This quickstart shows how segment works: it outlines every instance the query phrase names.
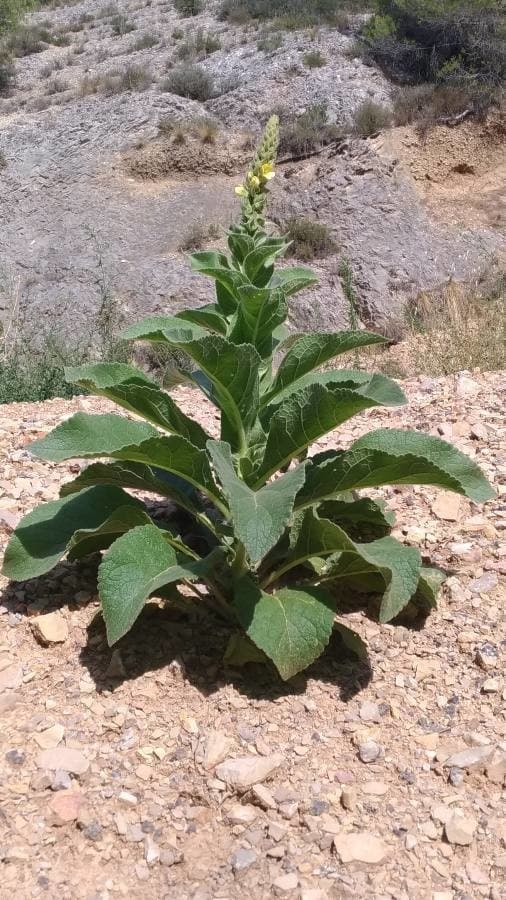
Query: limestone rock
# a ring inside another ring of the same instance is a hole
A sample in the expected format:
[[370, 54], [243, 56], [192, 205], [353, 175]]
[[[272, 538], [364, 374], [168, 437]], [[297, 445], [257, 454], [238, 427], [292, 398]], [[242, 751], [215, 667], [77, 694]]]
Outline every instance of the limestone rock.
[[471, 816], [467, 816], [460, 810], [455, 810], [451, 818], [445, 824], [445, 833], [448, 843], [465, 846], [471, 844], [477, 827], [477, 821]]
[[78, 776], [85, 774], [88, 770], [90, 764], [82, 752], [77, 749], [65, 747], [58, 747], [51, 749], [47, 749], [38, 754], [36, 762], [39, 768], [47, 770], [55, 770], [60, 769]]
[[265, 757], [240, 757], [227, 759], [216, 768], [216, 776], [234, 789], [245, 790], [267, 779], [284, 761], [284, 757], [279, 754]]
[[68, 636], [68, 626], [66, 621], [63, 617], [60, 612], [56, 611], [42, 615], [32, 619], [30, 623], [34, 634], [39, 643], [45, 646], [55, 643], [64, 643]]
[[370, 833], [366, 832], [358, 832], [356, 833], [340, 834], [334, 838], [334, 847], [342, 863], [358, 862], [367, 863], [373, 865], [379, 864], [385, 860], [388, 855], [388, 849], [382, 840]]

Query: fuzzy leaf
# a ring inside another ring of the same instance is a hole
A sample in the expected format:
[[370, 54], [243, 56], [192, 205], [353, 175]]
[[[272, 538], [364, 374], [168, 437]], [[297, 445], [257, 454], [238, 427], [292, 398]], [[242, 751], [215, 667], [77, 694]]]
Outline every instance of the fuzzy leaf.
[[140, 525], [150, 524], [152, 520], [143, 508], [132, 505], [125, 505], [116, 510], [97, 528], [80, 529], [75, 532], [69, 543], [67, 552], [69, 560], [77, 560], [96, 552], [107, 549], [119, 536]]
[[296, 500], [295, 508], [299, 509], [337, 496], [344, 491], [390, 484], [425, 484], [437, 486], [465, 495], [476, 501], [487, 500], [494, 496], [494, 491], [477, 465], [468, 457], [449, 444], [435, 437], [411, 431], [386, 429], [372, 432], [357, 440], [348, 451], [330, 452], [317, 455], [308, 464], [305, 483]]
[[124, 329], [120, 334], [120, 338], [124, 340], [143, 340], [151, 342], [159, 342], [166, 343], [165, 332], [169, 331], [179, 336], [181, 340], [187, 340], [196, 339], [203, 336], [207, 333], [205, 329], [195, 324], [173, 316], [152, 316], [147, 317], [136, 323]]
[[282, 290], [260, 289], [251, 286], [240, 288], [240, 302], [230, 336], [230, 340], [236, 344], [248, 343], [254, 346], [262, 358], [271, 357], [273, 345], [273, 334], [276, 328], [286, 320], [288, 309], [286, 298]]
[[270, 287], [273, 288], [281, 287], [286, 296], [291, 296], [298, 292], [314, 285], [318, 283], [318, 279], [310, 269], [303, 267], [290, 267], [279, 270], [272, 278]]
[[323, 386], [330, 390], [353, 390], [358, 394], [374, 400], [376, 404], [386, 406], [396, 406], [406, 404], [406, 398], [402, 390], [395, 381], [381, 374], [372, 374], [359, 370], [351, 370], [341, 369], [322, 373], [316, 372], [307, 374], [278, 393], [269, 405], [263, 407], [260, 414], [263, 422], [268, 422], [274, 413], [284, 401], [304, 388], [319, 385]]
[[361, 525], [368, 525], [379, 528], [391, 528], [395, 523], [395, 514], [381, 501], [376, 501], [366, 497], [350, 501], [337, 500], [325, 502], [318, 507], [318, 515], [340, 525], [346, 530], [347, 524]]
[[157, 436], [158, 432], [150, 424], [130, 420], [123, 416], [113, 414], [93, 415], [82, 413], [77, 413], [59, 425], [43, 438], [30, 444], [30, 452], [43, 459], [59, 462], [73, 458], [83, 458], [97, 456], [112, 456], [123, 448], [140, 443], [151, 437]]
[[265, 655], [246, 635], [238, 633], [233, 633], [228, 642], [223, 659], [224, 663], [229, 666], [237, 667], [241, 667], [251, 663], [265, 663], [266, 659]]
[[65, 369], [66, 380], [81, 385], [94, 394], [106, 397], [126, 409], [137, 414], [153, 424], [167, 431], [184, 437], [197, 447], [204, 448], [209, 436], [199, 424], [182, 413], [170, 396], [149, 379], [145, 378], [140, 371], [122, 363], [99, 363]]
[[365, 643], [358, 633], [339, 622], [334, 622], [333, 630], [339, 634], [346, 648], [355, 654], [360, 660], [365, 661], [368, 659], [367, 647]]
[[107, 633], [108, 643], [112, 645], [128, 632], [141, 612], [148, 597], [163, 586], [181, 580], [197, 580], [212, 572], [222, 551], [214, 551], [207, 557], [201, 560], [179, 560], [173, 548], [162, 531], [153, 525], [144, 525], [133, 529], [116, 541], [105, 555], [99, 569], [99, 591]]
[[364, 346], [385, 342], [385, 338], [377, 334], [366, 332], [352, 332], [317, 332], [299, 335], [294, 341], [279, 366], [272, 388], [264, 402], [270, 402], [275, 395], [290, 385], [294, 385], [296, 381], [339, 355]]
[[421, 604], [428, 609], [432, 609], [437, 607], [437, 600], [440, 589], [446, 578], [446, 574], [442, 571], [436, 568], [423, 566], [420, 575], [415, 600], [419, 600]]
[[282, 402], [271, 419], [263, 461], [256, 475], [258, 485], [299, 455], [312, 443], [358, 413], [370, 407], [378, 405], [377, 401], [348, 389], [343, 389], [331, 391], [321, 385], [315, 384], [292, 395]]
[[234, 604], [240, 621], [248, 636], [274, 663], [283, 680], [287, 680], [305, 668], [321, 655], [331, 636], [335, 613], [335, 603], [332, 597], [321, 589], [309, 587], [305, 589], [282, 589], [272, 594], [267, 593], [246, 576], [236, 584]]
[[227, 443], [216, 441], [208, 441], [208, 450], [230, 508], [235, 535], [244, 545], [252, 563], [258, 563], [276, 543], [281, 536], [291, 515], [295, 496], [304, 480], [304, 465], [299, 466], [257, 491], [253, 491], [238, 477], [234, 468], [230, 447]]
[[22, 519], [10, 540], [4, 556], [3, 572], [6, 577], [19, 581], [37, 577], [49, 571], [64, 557], [71, 547], [77, 556], [79, 540], [89, 540], [91, 533], [101, 529], [107, 529], [107, 521], [119, 508], [125, 516], [125, 508], [142, 512], [142, 503], [115, 486], [95, 486], [74, 495], [40, 505]]
[[175, 318], [191, 323], [224, 336], [227, 330], [227, 321], [216, 304], [208, 304], [201, 307], [182, 311], [176, 314]]

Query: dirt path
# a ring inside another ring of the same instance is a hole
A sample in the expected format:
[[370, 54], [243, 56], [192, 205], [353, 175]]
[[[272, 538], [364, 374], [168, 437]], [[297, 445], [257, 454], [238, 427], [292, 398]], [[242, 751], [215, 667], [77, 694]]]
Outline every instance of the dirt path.
[[[506, 562], [504, 490], [485, 509], [427, 488], [383, 490], [398, 514], [397, 537], [420, 545], [422, 553], [449, 571], [444, 598], [424, 627], [416, 622], [381, 626], [361, 612], [350, 618], [368, 643], [370, 664], [359, 665], [336, 645], [305, 674], [286, 685], [271, 683], [263, 668], [235, 671], [223, 667], [222, 654], [228, 636], [215, 620], [178, 616], [153, 602], [114, 654], [107, 647], [97, 605], [94, 564], [63, 565], [43, 580], [5, 587], [0, 609], [0, 859], [3, 863], [0, 896], [26, 898], [228, 900], [277, 896], [307, 900], [350, 897], [405, 900], [501, 899], [506, 859], [503, 788], [506, 771], [505, 686], [501, 656], [506, 646], [503, 605]], [[406, 382], [411, 410], [368, 412], [339, 435], [344, 444], [371, 426], [407, 426], [443, 434], [475, 457], [497, 485], [506, 474], [501, 375], [477, 375]], [[52, 498], [76, 466], [44, 464], [28, 457], [25, 444], [76, 409], [106, 409], [102, 400], [80, 399], [0, 408], [0, 550], [19, 516], [38, 500]], [[226, 786], [226, 771], [214, 766], [229, 757], [248, 757], [259, 786], [242, 794]], [[60, 642], [43, 646], [34, 633], [38, 616], [56, 609]], [[201, 400], [190, 392], [180, 392], [186, 410], [201, 409]]]

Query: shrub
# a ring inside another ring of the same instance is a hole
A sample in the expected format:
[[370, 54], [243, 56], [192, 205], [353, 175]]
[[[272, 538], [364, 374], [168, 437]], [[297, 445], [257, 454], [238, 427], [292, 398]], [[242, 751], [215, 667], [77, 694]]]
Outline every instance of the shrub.
[[278, 32], [274, 32], [272, 33], [266, 33], [262, 34], [257, 43], [257, 47], [258, 51], [268, 53], [273, 53], [283, 45], [283, 36]]
[[10, 54], [5, 50], [0, 47], [0, 95], [7, 94], [13, 83], [14, 77], [14, 68]]
[[171, 137], [175, 143], [181, 144], [185, 142], [187, 136], [197, 137], [201, 140], [203, 144], [215, 144], [219, 128], [218, 123], [214, 119], [207, 117], [196, 117], [189, 120], [181, 121], [177, 121], [170, 117], [163, 117], [159, 120], [158, 127], [159, 133], [165, 137]]
[[51, 36], [48, 30], [39, 26], [21, 26], [9, 36], [7, 43], [7, 47], [14, 57], [25, 57], [33, 54], [42, 52], [45, 48], [45, 44], [51, 43]]
[[0, 34], [9, 32], [15, 29], [23, 15], [34, 5], [32, 0], [1, 0], [0, 5]]
[[340, 139], [343, 135], [343, 130], [337, 124], [329, 122], [326, 102], [309, 105], [305, 112], [294, 119], [290, 116], [285, 117], [282, 113], [280, 139], [280, 151], [284, 154], [289, 154], [295, 157], [305, 156], [317, 151], [323, 147]]
[[186, 59], [194, 57], [207, 57], [221, 48], [221, 41], [218, 36], [201, 28], [192, 36], [178, 46], [176, 52], [176, 56], [180, 59]]
[[209, 99], [213, 96], [213, 83], [211, 78], [202, 68], [197, 65], [189, 64], [184, 64], [176, 67], [164, 81], [160, 85], [161, 89], [194, 100], [205, 101]]
[[[59, 463], [76, 457], [97, 460], [61, 488], [60, 499], [41, 505], [22, 520], [6, 548], [2, 573], [16, 582], [37, 577], [52, 569], [66, 553], [72, 561], [104, 549], [98, 582], [108, 641], [112, 646], [132, 628], [149, 597], [177, 581], [185, 582], [186, 594], [169, 594], [179, 605], [194, 590], [200, 606], [207, 604], [234, 628], [228, 658], [270, 660], [285, 681], [312, 663], [323, 652], [334, 630], [361, 653], [367, 652], [359, 637], [336, 620], [336, 610], [351, 592], [379, 597], [379, 621], [390, 622], [411, 602], [429, 612], [444, 574], [422, 565], [420, 552], [388, 535], [395, 518], [381, 501], [356, 496], [355, 489], [390, 484], [433, 484], [484, 502], [494, 494], [477, 464], [447, 443], [412, 430], [380, 429], [361, 436], [348, 450], [332, 450], [306, 458], [311, 444], [364, 410], [406, 401], [398, 385], [384, 376], [344, 368], [321, 372], [318, 368], [354, 348], [382, 343], [382, 337], [363, 331], [308, 333], [282, 344], [289, 297], [316, 282], [310, 269], [274, 268], [287, 243], [265, 232], [267, 185], [274, 173], [278, 122], [272, 118], [244, 184], [235, 189], [242, 199], [242, 220], [228, 232], [229, 255], [212, 251], [193, 254], [192, 268], [216, 282], [216, 302], [172, 316], [150, 317], [124, 331], [125, 340], [146, 340], [186, 354], [198, 371], [189, 376], [221, 413], [221, 435], [218, 441], [179, 409], [172, 397], [141, 371], [125, 364], [89, 364], [69, 368], [66, 374], [71, 385], [106, 397], [140, 418], [77, 413], [30, 447], [33, 455]], [[169, 502], [163, 524], [154, 524], [147, 507], [123, 488], [155, 494]], [[283, 357], [276, 372], [273, 368], [274, 352]]]
[[392, 120], [392, 115], [389, 109], [380, 103], [375, 103], [374, 100], [364, 100], [357, 109], [353, 118], [354, 132], [362, 137], [371, 137], [371, 135], [376, 134], [384, 128], [388, 128]]
[[135, 25], [123, 14], [118, 14], [112, 17], [111, 24], [111, 28], [114, 35], [118, 36], [122, 36], [135, 30]]
[[220, 18], [236, 23], [241, 24], [251, 19], [275, 19], [280, 26], [287, 28], [301, 28], [316, 24], [325, 23], [337, 26], [342, 19], [344, 6], [350, 10], [363, 7], [361, 0], [312, 0], [308, 2], [304, 0], [223, 0], [220, 9]]
[[203, 0], [174, 0], [174, 5], [177, 11], [181, 16], [186, 17], [197, 16], [204, 10], [204, 4]]
[[159, 44], [160, 40], [159, 36], [152, 33], [146, 33], [136, 39], [134, 43], [132, 48], [134, 51], [138, 51], [151, 48]]
[[53, 78], [48, 81], [46, 90], [48, 94], [51, 95], [65, 92], [69, 87], [68, 82], [58, 78]]
[[327, 62], [326, 58], [322, 54], [318, 49], [314, 51], [310, 51], [304, 54], [303, 59], [304, 65], [308, 68], [317, 68], [325, 66]]
[[402, 125], [417, 123], [423, 127], [427, 127], [441, 119], [453, 118], [468, 110], [480, 118], [484, 117], [495, 100], [496, 96], [495, 88], [483, 83], [471, 84], [428, 84], [399, 87], [394, 96], [394, 107], [393, 111], [395, 124]]
[[7, 159], [3, 151], [1, 149], [0, 152], [0, 172], [6, 168], [8, 164]]
[[132, 91], [142, 91], [148, 88], [151, 84], [153, 79], [149, 70], [142, 66], [138, 65], [128, 65], [121, 74], [120, 86], [121, 90]]
[[317, 258], [324, 258], [336, 252], [337, 246], [332, 237], [330, 230], [326, 225], [307, 218], [293, 217], [286, 222], [284, 229], [291, 244], [288, 253], [302, 260], [307, 261]]
[[219, 226], [214, 224], [206, 225], [203, 221], [199, 221], [190, 226], [182, 241], [179, 246], [179, 251], [188, 251], [201, 249], [207, 243], [209, 239], [215, 239], [219, 237], [220, 231]]

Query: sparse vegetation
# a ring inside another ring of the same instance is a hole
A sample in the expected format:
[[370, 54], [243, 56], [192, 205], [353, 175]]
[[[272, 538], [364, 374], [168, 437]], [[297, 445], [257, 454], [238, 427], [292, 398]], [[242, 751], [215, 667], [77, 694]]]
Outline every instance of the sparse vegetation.
[[176, 51], [176, 56], [180, 59], [204, 58], [212, 54], [221, 48], [221, 41], [218, 35], [200, 28], [194, 34], [190, 33], [185, 41], [179, 44]]
[[369, 137], [377, 133], [391, 124], [392, 117], [389, 109], [383, 105], [371, 100], [366, 100], [357, 109], [354, 116], [354, 129], [355, 133], [362, 137]]
[[199, 15], [204, 10], [204, 0], [174, 0], [174, 6], [179, 14], [184, 17], [191, 17]]
[[257, 48], [259, 52], [272, 53], [279, 49], [283, 44], [283, 38], [281, 33], [277, 31], [271, 32], [264, 32], [260, 37], [257, 43]]
[[123, 37], [124, 34], [130, 34], [131, 31], [135, 31], [135, 24], [122, 13], [118, 13], [118, 15], [112, 17], [111, 24], [112, 33], [119, 37]]
[[139, 65], [129, 65], [122, 72], [112, 71], [102, 74], [91, 76], [86, 76], [82, 81], [79, 87], [79, 94], [83, 96], [102, 93], [106, 95], [111, 95], [127, 91], [142, 91], [148, 88], [152, 82], [152, 75], [148, 69]]
[[243, 24], [249, 20], [263, 20], [274, 19], [279, 26], [290, 29], [302, 28], [320, 24], [329, 24], [338, 27], [344, 13], [348, 10], [361, 9], [365, 5], [359, 0], [312, 0], [308, 2], [304, 0], [223, 0], [220, 10], [220, 17], [237, 24]]
[[335, 253], [338, 248], [327, 225], [305, 217], [291, 217], [284, 225], [283, 230], [291, 244], [288, 250], [288, 255], [306, 261], [327, 257]]
[[295, 157], [308, 155], [343, 137], [343, 130], [338, 124], [329, 122], [326, 102], [309, 105], [304, 113], [295, 118], [281, 110], [280, 115], [281, 122], [280, 141], [280, 150], [282, 154], [291, 155]]
[[135, 51], [140, 51], [145, 49], [149, 49], [156, 46], [160, 43], [160, 37], [153, 33], [145, 33], [137, 38], [134, 43], [132, 49]]
[[188, 63], [177, 66], [160, 85], [161, 89], [190, 99], [201, 101], [206, 101], [212, 97], [214, 91], [213, 82], [209, 74], [198, 65]]
[[7, 49], [11, 52], [14, 57], [25, 57], [33, 54], [42, 52], [45, 48], [45, 44], [50, 44], [52, 40], [50, 32], [44, 27], [32, 25], [22, 25], [10, 34], [7, 43]]
[[7, 159], [4, 152], [0, 149], [0, 172], [7, 168]]
[[319, 68], [325, 66], [327, 62], [326, 58], [323, 55], [320, 50], [312, 50], [305, 53], [303, 57], [303, 62], [306, 67], [311, 69], [315, 68]]
[[215, 224], [209, 224], [205, 223], [201, 220], [190, 225], [179, 246], [179, 251], [192, 251], [201, 249], [206, 246], [209, 240], [216, 240], [220, 234], [220, 228]]
[[394, 96], [394, 120], [396, 125], [416, 124], [424, 130], [439, 121], [455, 118], [466, 112], [471, 112], [479, 119], [483, 119], [496, 99], [496, 90], [489, 85], [478, 82], [465, 84], [438, 84], [430, 83], [418, 85], [399, 87]]
[[207, 117], [197, 117], [189, 120], [181, 121], [175, 120], [170, 117], [162, 117], [158, 124], [159, 134], [165, 137], [170, 138], [177, 144], [185, 143], [187, 137], [197, 137], [205, 144], [215, 144], [219, 129], [218, 123], [214, 119]]
[[64, 80], [55, 77], [50, 79], [47, 84], [46, 90], [49, 95], [57, 94], [65, 92], [69, 88], [69, 84]]

